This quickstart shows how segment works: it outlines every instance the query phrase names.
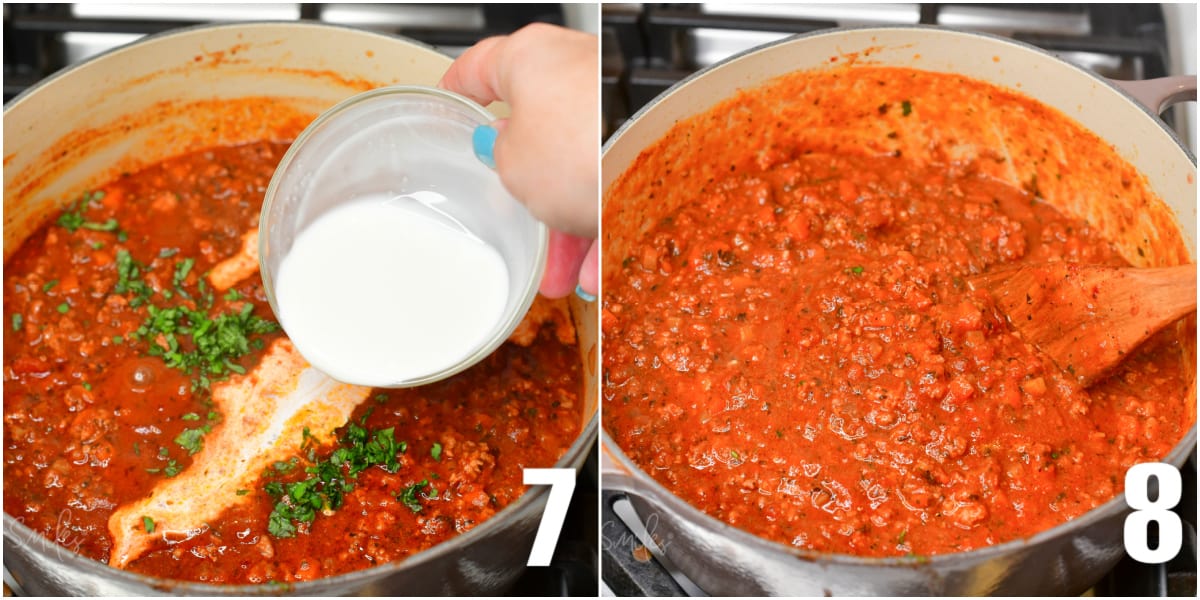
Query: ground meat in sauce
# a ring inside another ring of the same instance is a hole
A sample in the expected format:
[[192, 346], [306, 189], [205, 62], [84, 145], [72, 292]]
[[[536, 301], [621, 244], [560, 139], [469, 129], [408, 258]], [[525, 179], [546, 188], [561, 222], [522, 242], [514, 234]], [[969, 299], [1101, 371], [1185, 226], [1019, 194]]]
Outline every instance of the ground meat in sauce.
[[961, 169], [919, 166], [901, 159], [810, 154], [779, 162], [764, 170], [715, 179], [633, 242], [617, 273], [606, 273], [603, 314], [604, 424], [628, 455], [667, 488], [705, 512], [761, 536], [800, 548], [868, 556], [923, 555], [962, 551], [1025, 537], [1082, 514], [1118, 494], [1128, 465], [1162, 458], [1191, 425], [1180, 399], [1188, 381], [1177, 330], [1170, 329], [1149, 342], [1107, 381], [1084, 391], [1015, 336], [984, 292], [972, 292], [964, 280], [996, 264], [1055, 260], [1120, 265], [1125, 261], [1083, 221], [1066, 218], [1027, 193]]
[[[171, 462], [185, 469], [190, 457], [174, 440], [185, 429], [221, 421], [191, 388], [191, 380], [128, 338], [146, 318], [146, 307], [136, 307], [118, 292], [117, 250], [125, 250], [145, 265], [145, 281], [159, 294], [170, 288], [180, 258], [196, 260], [186, 279], [191, 287], [215, 264], [238, 251], [243, 233], [256, 226], [263, 193], [287, 144], [262, 143], [216, 148], [178, 157], [121, 178], [101, 188], [103, 195], [82, 213], [90, 223], [101, 224], [116, 218], [119, 230], [67, 229], [51, 221], [28, 239], [5, 265], [4, 511], [63, 546], [99, 561], [107, 561], [110, 544], [107, 522], [115, 507], [146, 494]], [[475, 527], [523, 494], [522, 468], [551, 466], [578, 435], [582, 410], [578, 353], [549, 323], [523, 346], [508, 343], [475, 367], [449, 380], [409, 390], [376, 390], [351, 419], [373, 430], [394, 426], [396, 439], [409, 444], [394, 474], [375, 467], [360, 474], [340, 511], [318, 517], [292, 538], [278, 539], [267, 534], [267, 520], [274, 503], [261, 484], [248, 491], [254, 501], [226, 512], [209, 530], [187, 541], [160, 548], [129, 565], [132, 571], [174, 578], [227, 583], [289, 582], [333, 575], [400, 559]], [[259, 276], [238, 283], [234, 296], [216, 295], [213, 313], [235, 310], [250, 302], [256, 315], [272, 319]], [[397, 499], [397, 493], [422, 481], [419, 513]], [[242, 368], [252, 368], [262, 351], [253, 351], [238, 362]], [[304, 477], [300, 469], [274, 478], [285, 482]]]

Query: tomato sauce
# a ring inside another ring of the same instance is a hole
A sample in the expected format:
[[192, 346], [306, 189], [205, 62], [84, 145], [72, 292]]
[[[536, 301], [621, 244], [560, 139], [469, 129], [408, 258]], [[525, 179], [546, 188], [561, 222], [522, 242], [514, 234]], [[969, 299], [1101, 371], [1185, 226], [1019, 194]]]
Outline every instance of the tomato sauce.
[[[664, 486], [699, 509], [754, 534], [802, 549], [867, 556], [926, 555], [965, 551], [1026, 537], [1074, 518], [1118, 495], [1129, 465], [1163, 458], [1191, 426], [1195, 416], [1181, 399], [1194, 376], [1182, 343], [1195, 329], [1173, 326], [1145, 344], [1105, 381], [1085, 390], [1014, 333], [987, 293], [967, 285], [971, 275], [1012, 263], [1062, 260], [1089, 264], [1129, 264], [1088, 222], [1063, 215], [1027, 190], [1004, 184], [975, 161], [941, 163], [911, 160], [901, 153], [787, 146], [783, 121], [768, 149], [738, 150], [749, 133], [679, 126], [609, 190], [605, 215], [606, 250], [619, 246], [621, 256], [607, 256], [602, 317], [604, 425], [627, 455]], [[752, 95], [727, 102], [700, 119], [750, 121], [745, 108], [763, 99]], [[613, 209], [619, 201], [656, 203], [656, 193], [675, 196], [653, 219]], [[704, 137], [705, 152], [690, 155], [669, 144], [693, 134]], [[889, 106], [893, 113], [912, 111], [906, 103]]]
[[[155, 341], [132, 336], [148, 317], [148, 304], [202, 306], [204, 273], [239, 250], [243, 234], [257, 226], [263, 193], [288, 144], [261, 142], [192, 152], [119, 177], [66, 212], [76, 211], [76, 228], [51, 221], [26, 240], [5, 264], [4, 393], [4, 511], [63, 546], [101, 562], [110, 559], [109, 517], [118, 506], [147, 495], [156, 482], [191, 464], [190, 454], [177, 439], [186, 429], [220, 427], [221, 418], [192, 377], [147, 352]], [[254, 500], [229, 510], [194, 538], [160, 546], [129, 565], [131, 570], [164, 577], [219, 583], [291, 582], [333, 575], [404, 558], [475, 527], [523, 494], [522, 468], [552, 466], [579, 434], [581, 407], [578, 351], [547, 325], [530, 345], [507, 344], [470, 370], [439, 383], [408, 390], [376, 390], [351, 418], [371, 431], [391, 427], [396, 440], [408, 443], [394, 473], [374, 466], [359, 474], [342, 507], [300, 525], [294, 537], [271, 536], [267, 523], [276, 499], [264, 489], [272, 481], [288, 483], [305, 477], [304, 466], [329, 456], [332, 446], [265, 475], [246, 494]], [[249, 309], [257, 317], [274, 321], [258, 275], [236, 284], [234, 293], [211, 295], [211, 315]], [[141, 274], [151, 293], [142, 304], [121, 291], [123, 252], [142, 265]], [[282, 333], [265, 332], [229, 370], [252, 369], [267, 344]], [[402, 491], [414, 489], [405, 503]]]

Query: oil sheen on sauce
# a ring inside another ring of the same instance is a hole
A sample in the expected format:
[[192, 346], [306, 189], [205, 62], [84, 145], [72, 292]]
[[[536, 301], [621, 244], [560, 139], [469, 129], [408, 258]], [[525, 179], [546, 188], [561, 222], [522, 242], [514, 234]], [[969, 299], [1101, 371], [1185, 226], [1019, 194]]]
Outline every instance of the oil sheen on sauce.
[[442, 198], [434, 192], [420, 192], [406, 196], [372, 194], [327, 212], [300, 233], [280, 267], [275, 287], [280, 322], [298, 349], [313, 365], [338, 380], [362, 385], [389, 386], [427, 376], [457, 364], [484, 343], [503, 313], [508, 293], [508, 271], [500, 253], [434, 207]]

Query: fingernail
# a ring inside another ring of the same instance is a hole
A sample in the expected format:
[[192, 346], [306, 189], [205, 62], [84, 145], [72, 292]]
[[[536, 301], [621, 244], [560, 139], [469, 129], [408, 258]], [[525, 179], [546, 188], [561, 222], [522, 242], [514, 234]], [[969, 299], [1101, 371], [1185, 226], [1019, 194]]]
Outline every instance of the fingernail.
[[583, 289], [581, 285], [577, 285], [575, 293], [578, 297], [587, 302], [592, 302], [596, 300], [596, 296], [589, 294]]
[[472, 138], [474, 153], [479, 160], [491, 169], [495, 169], [494, 148], [497, 137], [497, 130], [489, 125], [480, 125], [474, 130]]

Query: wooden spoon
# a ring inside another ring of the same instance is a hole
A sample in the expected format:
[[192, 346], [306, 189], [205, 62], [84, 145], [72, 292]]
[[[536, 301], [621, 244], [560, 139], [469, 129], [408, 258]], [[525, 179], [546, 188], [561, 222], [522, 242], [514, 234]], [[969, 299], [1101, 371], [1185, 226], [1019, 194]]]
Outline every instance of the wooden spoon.
[[985, 273], [967, 280], [971, 288], [988, 290], [995, 299], [998, 307], [1024, 339], [1048, 355], [1056, 364], [1086, 387], [1099, 380], [1143, 341], [1169, 324], [1196, 310], [1196, 264], [1147, 269], [1083, 265], [1061, 262], [1027, 265]]

